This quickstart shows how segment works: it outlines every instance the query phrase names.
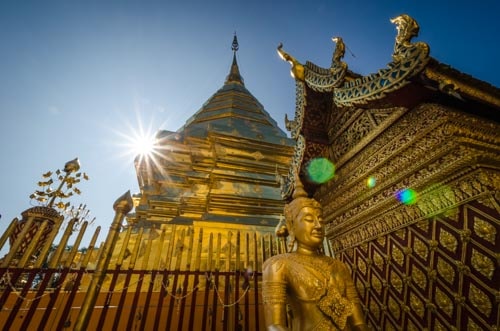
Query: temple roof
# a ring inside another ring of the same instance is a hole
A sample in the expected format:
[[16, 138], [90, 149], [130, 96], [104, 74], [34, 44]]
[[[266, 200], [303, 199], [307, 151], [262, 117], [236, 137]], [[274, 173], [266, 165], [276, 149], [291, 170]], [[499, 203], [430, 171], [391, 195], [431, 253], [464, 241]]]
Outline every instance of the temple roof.
[[238, 47], [236, 36], [233, 42], [233, 59], [229, 73], [222, 87], [206, 101], [202, 107], [194, 114], [178, 132], [182, 133], [186, 136], [205, 137], [211, 132], [215, 132], [250, 139], [275, 143], [282, 143], [287, 136], [279, 127], [262, 105], [246, 88], [237, 63], [236, 54]]

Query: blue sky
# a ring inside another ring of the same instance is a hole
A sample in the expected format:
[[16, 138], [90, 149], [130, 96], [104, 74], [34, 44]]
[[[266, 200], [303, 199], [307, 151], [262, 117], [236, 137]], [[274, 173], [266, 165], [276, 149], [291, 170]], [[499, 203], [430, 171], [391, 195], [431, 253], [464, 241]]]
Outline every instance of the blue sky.
[[333, 49], [332, 36], [342, 36], [349, 50], [344, 59], [353, 71], [366, 75], [385, 67], [390, 60], [396, 32], [389, 19], [405, 12], [420, 23], [419, 40], [428, 43], [433, 57], [481, 80], [500, 87], [499, 19], [500, 3], [494, 0], [468, 1], [387, 0], [345, 1], [330, 0], [296, 1], [70, 1], [4, 1], [0, 2], [0, 183], [0, 232], [4, 231], [12, 219], [31, 206], [28, 196], [35, 190], [42, 173], [62, 167], [66, 161], [79, 157], [84, 171], [89, 174], [91, 180], [80, 185], [83, 194], [73, 199], [72, 204], [86, 203], [96, 221], [89, 233], [98, 225], [104, 226], [99, 241], [103, 240], [113, 216], [112, 205], [116, 198], [128, 190], [135, 194], [138, 190], [132, 156], [123, 136], [137, 132], [141, 126], [154, 132], [159, 129], [178, 130], [223, 83], [232, 61], [231, 43], [235, 30], [239, 40], [238, 62], [247, 87], [260, 101], [282, 128], [285, 113], [293, 118], [295, 91], [288, 64], [280, 60], [276, 52], [277, 43], [283, 42], [285, 49], [303, 63], [308, 60], [325, 67], [329, 66]]

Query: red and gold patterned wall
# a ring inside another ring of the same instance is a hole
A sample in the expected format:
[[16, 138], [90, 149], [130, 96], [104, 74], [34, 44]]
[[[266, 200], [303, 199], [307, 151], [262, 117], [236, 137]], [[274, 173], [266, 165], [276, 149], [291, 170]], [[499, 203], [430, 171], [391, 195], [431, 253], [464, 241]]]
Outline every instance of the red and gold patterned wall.
[[500, 275], [497, 265], [499, 238], [498, 234], [500, 230], [498, 204], [493, 197], [489, 197], [486, 205], [476, 201], [462, 205], [448, 215], [437, 215], [360, 245], [340, 252], [338, 257], [352, 266], [355, 283], [364, 305], [369, 310], [368, 319], [374, 329], [391, 330], [484, 330], [493, 329], [498, 325], [499, 317], [498, 306]]
[[[380, 108], [340, 108], [330, 112], [327, 118], [329, 145], [324, 153], [338, 166], [335, 178], [317, 190], [314, 197], [324, 205], [324, 218], [328, 221], [327, 234], [335, 255], [350, 266], [371, 327], [376, 330], [498, 330], [500, 323], [499, 305], [500, 299], [500, 193], [500, 148], [499, 125], [436, 103], [419, 105], [411, 109], [402, 107]], [[406, 189], [409, 199], [398, 199]]]

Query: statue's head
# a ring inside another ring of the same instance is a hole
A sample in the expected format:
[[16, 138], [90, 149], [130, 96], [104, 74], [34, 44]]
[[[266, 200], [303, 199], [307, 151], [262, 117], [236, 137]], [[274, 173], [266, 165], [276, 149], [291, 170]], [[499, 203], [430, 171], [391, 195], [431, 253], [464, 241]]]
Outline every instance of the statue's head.
[[302, 244], [314, 248], [318, 248], [322, 245], [324, 237], [324, 230], [322, 220], [322, 208], [319, 202], [314, 199], [308, 197], [298, 177], [295, 181], [295, 189], [293, 195], [293, 199], [290, 203], [286, 204], [284, 210], [286, 222], [286, 226], [292, 242], [295, 241], [299, 244]]

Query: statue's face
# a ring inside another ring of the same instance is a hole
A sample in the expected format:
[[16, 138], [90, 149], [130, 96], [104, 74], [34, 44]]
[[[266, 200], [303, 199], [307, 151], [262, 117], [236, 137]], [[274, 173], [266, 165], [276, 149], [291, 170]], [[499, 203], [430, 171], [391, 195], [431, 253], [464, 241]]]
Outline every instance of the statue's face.
[[296, 241], [300, 244], [308, 246], [312, 248], [317, 248], [321, 246], [323, 242], [324, 236], [324, 229], [321, 215], [323, 211], [319, 208], [306, 206], [302, 208], [297, 217], [294, 223], [294, 233]]

